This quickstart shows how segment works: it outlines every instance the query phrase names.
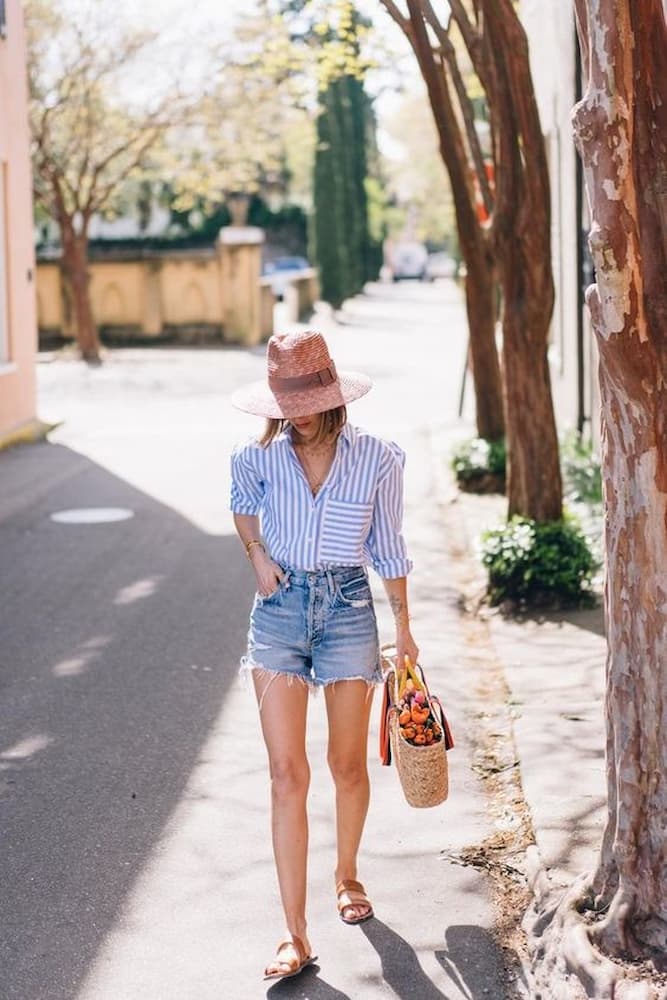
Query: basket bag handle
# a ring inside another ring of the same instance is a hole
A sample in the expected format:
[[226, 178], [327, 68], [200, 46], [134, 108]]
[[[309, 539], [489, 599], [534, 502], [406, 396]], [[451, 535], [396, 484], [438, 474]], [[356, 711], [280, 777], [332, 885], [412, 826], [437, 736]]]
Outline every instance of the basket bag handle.
[[[391, 748], [389, 734], [389, 720], [392, 712], [398, 712], [399, 690], [399, 670], [396, 663], [397, 650], [394, 643], [386, 643], [381, 648], [382, 660], [388, 667], [383, 688], [383, 698], [381, 711], [379, 749], [381, 762], [385, 766], [391, 764]], [[423, 669], [420, 664], [413, 664], [410, 668], [418, 677], [422, 685], [430, 712], [442, 727], [446, 751], [454, 746], [453, 736], [439, 698], [434, 696], [430, 693]]]

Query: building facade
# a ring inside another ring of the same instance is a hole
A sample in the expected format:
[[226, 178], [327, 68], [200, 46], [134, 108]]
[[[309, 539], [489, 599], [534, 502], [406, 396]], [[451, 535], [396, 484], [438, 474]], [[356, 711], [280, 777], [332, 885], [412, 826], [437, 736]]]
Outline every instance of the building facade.
[[556, 295], [552, 326], [550, 357], [555, 408], [560, 427], [577, 429], [596, 443], [598, 438], [597, 354], [584, 297], [585, 288], [593, 279], [587, 242], [588, 223], [581, 168], [572, 137], [572, 110], [581, 93], [581, 77], [573, 9], [573, 5], [557, 0], [521, 0], [521, 16], [529, 39], [531, 68], [547, 151], [551, 183], [552, 215], [552, 258]]
[[35, 262], [33, 244], [32, 193], [29, 134], [25, 36], [20, 0], [4, 0], [0, 5], [0, 447], [15, 440], [33, 436], [38, 426], [36, 419], [36, 361], [37, 335], [35, 293]]

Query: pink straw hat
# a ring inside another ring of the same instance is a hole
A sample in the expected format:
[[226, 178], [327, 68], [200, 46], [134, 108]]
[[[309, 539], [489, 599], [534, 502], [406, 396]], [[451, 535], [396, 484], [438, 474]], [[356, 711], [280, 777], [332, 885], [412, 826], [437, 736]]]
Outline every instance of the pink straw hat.
[[267, 380], [255, 382], [234, 392], [231, 401], [238, 409], [268, 418], [287, 419], [312, 415], [346, 404], [366, 394], [372, 386], [371, 378], [356, 372], [337, 372], [322, 333], [314, 331], [273, 335], [267, 343]]

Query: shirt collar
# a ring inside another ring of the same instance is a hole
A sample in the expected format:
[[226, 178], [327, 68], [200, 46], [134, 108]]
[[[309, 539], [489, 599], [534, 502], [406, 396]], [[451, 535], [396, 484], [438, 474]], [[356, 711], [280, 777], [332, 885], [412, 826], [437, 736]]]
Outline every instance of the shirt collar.
[[346, 422], [341, 429], [340, 435], [341, 439], [345, 442], [348, 447], [352, 447], [355, 444], [357, 436], [357, 430], [348, 422]]

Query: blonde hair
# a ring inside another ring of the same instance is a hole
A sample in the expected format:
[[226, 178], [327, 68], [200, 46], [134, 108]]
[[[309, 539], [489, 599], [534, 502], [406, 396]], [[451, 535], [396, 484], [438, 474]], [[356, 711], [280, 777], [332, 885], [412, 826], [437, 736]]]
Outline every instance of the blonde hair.
[[[313, 442], [318, 444], [328, 439], [335, 439], [347, 420], [347, 413], [345, 405], [341, 406], [319, 413], [319, 426]], [[257, 442], [265, 448], [291, 424], [291, 420], [284, 418], [267, 418], [264, 432]]]

